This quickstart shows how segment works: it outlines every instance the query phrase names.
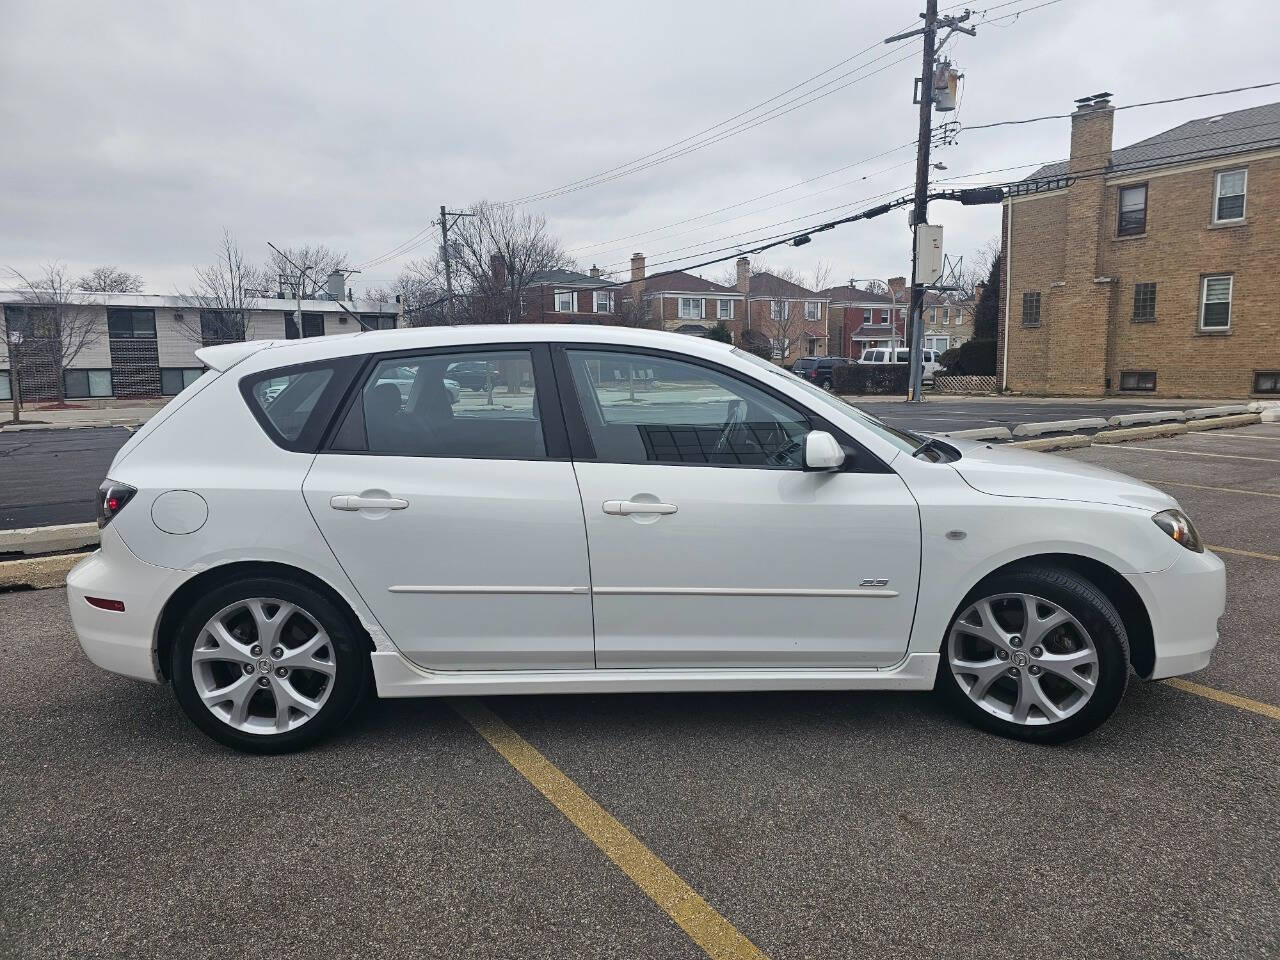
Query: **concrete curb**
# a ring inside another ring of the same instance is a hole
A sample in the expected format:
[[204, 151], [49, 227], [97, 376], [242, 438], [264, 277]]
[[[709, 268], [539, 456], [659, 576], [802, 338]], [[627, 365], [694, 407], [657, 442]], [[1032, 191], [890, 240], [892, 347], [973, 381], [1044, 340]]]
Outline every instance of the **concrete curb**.
[[1085, 430], [1097, 430], [1104, 429], [1109, 425], [1106, 419], [1096, 417], [1067, 420], [1020, 424], [1013, 428], [1012, 435], [1016, 437], [1032, 437], [1050, 433], [1075, 433]]
[[994, 440], [1007, 441], [1011, 439], [1011, 431], [1004, 427], [987, 427], [941, 433], [939, 436], [956, 439], [975, 440]]
[[1187, 420], [1197, 420], [1207, 418], [1221, 417], [1240, 414], [1246, 414], [1252, 412], [1252, 404], [1245, 404], [1227, 405], [1212, 407], [1190, 409], [1182, 412]]
[[1188, 422], [1185, 427], [1190, 431], [1204, 431], [1235, 426], [1247, 425], [1261, 422], [1263, 415], [1256, 413], [1245, 413], [1231, 416], [1224, 416]]
[[1186, 419], [1186, 413], [1182, 411], [1174, 411], [1153, 411], [1119, 415], [1109, 418], [1108, 424], [1113, 427], [1124, 427], [1169, 422], [1180, 422]]
[[50, 423], [22, 423], [16, 424], [10, 423], [0, 424], [0, 432], [19, 432], [45, 430], [68, 430], [97, 429], [119, 427], [130, 429], [135, 429], [145, 423], [144, 419], [132, 418], [108, 421], [93, 421]]
[[1006, 446], [1016, 447], [1044, 452], [1056, 450], [1080, 448], [1090, 446], [1094, 438], [1087, 435], [1075, 434], [1055, 437], [1044, 437], [1010, 443]]
[[1093, 438], [1094, 442], [1104, 444], [1172, 436], [1186, 433], [1188, 429], [1187, 425], [1182, 423], [1166, 423], [1160, 424], [1108, 430], [1097, 433]]
[[96, 523], [80, 523], [0, 530], [0, 553], [20, 553], [29, 555], [65, 552], [99, 544], [100, 532]]
[[50, 589], [64, 586], [68, 571], [84, 558], [85, 554], [64, 554], [45, 557], [31, 558], [0, 562], [0, 591], [28, 589]]

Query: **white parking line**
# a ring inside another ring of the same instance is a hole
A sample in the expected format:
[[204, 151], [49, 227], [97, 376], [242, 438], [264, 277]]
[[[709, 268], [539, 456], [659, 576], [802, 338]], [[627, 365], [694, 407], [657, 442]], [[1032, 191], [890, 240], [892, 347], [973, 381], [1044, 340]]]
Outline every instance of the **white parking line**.
[[1096, 445], [1090, 448], [1096, 450], [1123, 450], [1133, 452], [1144, 452], [1190, 456], [1247, 460], [1251, 461], [1280, 463], [1280, 459], [1275, 458], [1257, 457], [1232, 454], [1224, 454], [1168, 448], [1155, 448], [1143, 446], [1114, 444]]
[[1213, 440], [1253, 440], [1273, 442], [1280, 442], [1280, 436], [1264, 435], [1241, 433], [1219, 433], [1196, 432], [1185, 435], [1190, 438]]

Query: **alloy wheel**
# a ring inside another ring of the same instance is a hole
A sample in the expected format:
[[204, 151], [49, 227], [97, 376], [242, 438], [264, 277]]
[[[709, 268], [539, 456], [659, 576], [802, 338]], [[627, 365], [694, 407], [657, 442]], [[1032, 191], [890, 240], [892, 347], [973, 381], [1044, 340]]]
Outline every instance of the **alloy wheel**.
[[1059, 605], [1028, 593], [1005, 593], [982, 598], [965, 609], [952, 625], [947, 646], [947, 662], [960, 688], [983, 710], [1008, 722], [1030, 726], [1057, 723], [1079, 712], [1093, 695], [1099, 680], [1099, 656], [1092, 637], [1076, 618]]
[[316, 619], [296, 604], [272, 598], [249, 598], [230, 604], [213, 615], [201, 630], [192, 653], [191, 670], [197, 694], [212, 715], [239, 731], [255, 734], [276, 734], [296, 729], [320, 712], [334, 687], [337, 666], [332, 641]]

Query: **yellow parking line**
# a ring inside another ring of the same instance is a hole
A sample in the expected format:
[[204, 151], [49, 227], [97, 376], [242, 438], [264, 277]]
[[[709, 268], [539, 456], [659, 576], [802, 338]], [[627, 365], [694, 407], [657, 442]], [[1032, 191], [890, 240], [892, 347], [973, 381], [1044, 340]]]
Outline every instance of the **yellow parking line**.
[[1225, 487], [1159, 479], [1139, 478], [1148, 483], [1158, 486], [1176, 486], [1215, 491], [1267, 497], [1280, 499], [1280, 493], [1249, 490], [1241, 488]]
[[1209, 544], [1209, 549], [1215, 552], [1280, 562], [1280, 555], [1252, 551]]
[[1165, 679], [1164, 683], [1186, 692], [1241, 709], [1259, 714], [1280, 721], [1280, 708], [1272, 705], [1215, 689], [1177, 677]]
[[454, 700], [454, 709], [502, 756], [577, 827], [655, 903], [673, 919], [708, 956], [728, 960], [767, 960], [766, 956], [627, 829], [514, 730], [477, 699]]
[[1095, 445], [1090, 449], [1115, 450], [1123, 449], [1127, 451], [1185, 455], [1203, 457], [1236, 459], [1265, 462], [1280, 463], [1280, 459], [1229, 454], [1212, 453], [1201, 451], [1193, 451], [1185, 449], [1155, 448], [1144, 446], [1112, 444]]

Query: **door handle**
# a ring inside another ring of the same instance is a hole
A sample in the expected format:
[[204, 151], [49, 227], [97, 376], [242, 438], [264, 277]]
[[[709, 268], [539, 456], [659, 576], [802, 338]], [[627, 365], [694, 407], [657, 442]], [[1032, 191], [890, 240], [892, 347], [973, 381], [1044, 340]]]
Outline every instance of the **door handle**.
[[344, 511], [356, 511], [364, 509], [402, 510], [408, 508], [408, 501], [398, 498], [363, 497], [358, 495], [339, 495], [331, 497], [330, 504], [333, 509]]
[[639, 514], [671, 515], [677, 513], [677, 505], [657, 502], [611, 500], [603, 502], [603, 513], [610, 515], [625, 516]]

